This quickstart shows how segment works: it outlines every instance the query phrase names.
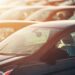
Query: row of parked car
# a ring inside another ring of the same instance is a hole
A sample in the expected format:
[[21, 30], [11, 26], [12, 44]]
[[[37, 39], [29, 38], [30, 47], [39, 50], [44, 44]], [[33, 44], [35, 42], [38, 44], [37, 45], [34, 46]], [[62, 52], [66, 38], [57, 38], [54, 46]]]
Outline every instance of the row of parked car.
[[75, 0], [12, 0], [14, 1], [10, 0], [2, 0], [1, 2], [0, 0], [0, 5], [5, 6], [5, 5], [10, 6], [28, 6], [26, 5], [30, 6], [33, 5], [34, 6], [43, 5], [56, 6], [60, 6], [65, 5], [63, 6], [74, 5], [75, 3], [74, 4]]
[[37, 7], [39, 6], [33, 7], [35, 6], [29, 7], [31, 6], [27, 6], [25, 7], [18, 7], [12, 8], [14, 7], [10, 8], [9, 7], [7, 8], [0, 8], [1, 12], [0, 10], [0, 20], [17, 20], [32, 21], [44, 21], [42, 22], [46, 21], [59, 20], [61, 20], [74, 19], [75, 15], [75, 7], [74, 6], [70, 6], [62, 7], [64, 6], [59, 7], [45, 6], [41, 6]]
[[75, 75], [75, 0], [12, 0], [2, 0], [0, 3], [0, 25], [0, 75]]

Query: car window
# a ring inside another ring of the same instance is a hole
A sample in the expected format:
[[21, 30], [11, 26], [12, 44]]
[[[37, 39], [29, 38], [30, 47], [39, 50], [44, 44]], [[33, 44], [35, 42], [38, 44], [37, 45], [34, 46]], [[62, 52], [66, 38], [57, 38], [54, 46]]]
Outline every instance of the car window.
[[10, 37], [4, 40], [6, 41], [2, 42], [5, 44], [7, 41], [7, 44], [3, 46], [0, 47], [0, 53], [9, 53], [22, 54], [31, 54], [38, 50], [39, 48], [40, 50], [40, 46], [41, 47], [47, 42], [49, 35], [51, 32], [52, 31], [48, 28], [26, 28], [28, 29], [23, 29], [17, 32]]
[[75, 32], [73, 32], [71, 33], [66, 35], [62, 38], [60, 40], [57, 44], [57, 48], [64, 51], [65, 52], [70, 56], [75, 56]]

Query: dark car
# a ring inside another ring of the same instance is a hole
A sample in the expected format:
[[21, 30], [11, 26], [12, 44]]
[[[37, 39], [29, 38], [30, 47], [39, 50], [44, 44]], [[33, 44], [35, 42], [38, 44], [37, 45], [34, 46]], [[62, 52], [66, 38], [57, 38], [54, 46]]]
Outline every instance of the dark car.
[[68, 21], [65, 20], [61, 21], [55, 21], [43, 23], [34, 24], [27, 27], [23, 28], [20, 30], [16, 32], [10, 36], [0, 43], [0, 70], [1, 72], [5, 72], [5, 75], [75, 75], [75, 44], [75, 22], [74, 20], [70, 20]]

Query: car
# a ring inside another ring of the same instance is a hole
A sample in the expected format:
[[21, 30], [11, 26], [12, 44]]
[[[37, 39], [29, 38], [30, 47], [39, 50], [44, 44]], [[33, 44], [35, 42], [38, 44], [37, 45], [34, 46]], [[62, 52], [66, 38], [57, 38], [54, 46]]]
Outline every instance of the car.
[[40, 0], [42, 1], [38, 0], [28, 0], [27, 2], [26, 0], [26, 5], [31, 5], [38, 6], [39, 5], [44, 6], [48, 5], [49, 6], [58, 6], [62, 5], [66, 6], [67, 4], [67, 6], [72, 5], [74, 4], [74, 0], [65, 0], [67, 1], [61, 0]]
[[43, 6], [41, 5], [49, 5], [52, 6], [50, 5], [55, 6], [58, 5], [56, 6], [65, 5], [73, 5], [75, 2], [75, 0], [65, 0], [67, 1], [61, 0], [18, 0], [20, 1], [15, 0], [11, 1], [13, 0], [2, 0], [4, 1], [0, 1], [0, 5], [3, 6], [13, 6], [11, 7], [16, 6], [21, 6], [32, 5], [36, 6], [37, 5], [38, 6], [39, 5]]
[[56, 20], [66, 20], [75, 19], [74, 13], [75, 15], [74, 10], [75, 12], [75, 7], [73, 6], [62, 6], [64, 7], [60, 6], [62, 7], [44, 7], [44, 8], [37, 11], [31, 15], [26, 18], [25, 20], [28, 21], [37, 21], [44, 22]]
[[[32, 7], [28, 8], [30, 7], [26, 7], [20, 6], [22, 7], [17, 7], [13, 8], [9, 7], [4, 8], [0, 8], [0, 20], [23, 20], [29, 16], [33, 13], [42, 8], [40, 7], [38, 7], [34, 8], [36, 7]], [[13, 14], [14, 13], [16, 14]]]
[[[25, 6], [27, 7], [20, 6], [22, 7], [9, 8], [5, 7], [7, 8], [1, 8], [0, 11], [1, 9], [0, 13], [1, 15], [0, 16], [0, 20], [17, 20], [32, 21], [42, 21], [40, 22], [44, 21], [43, 22], [47, 21], [58, 20], [63, 20], [70, 19], [73, 17], [75, 17], [75, 12], [74, 14], [75, 10], [75, 7], [73, 6], [62, 6], [58, 7], [54, 6], [38, 6], [40, 7], [36, 6]], [[74, 20], [75, 18], [73, 18]], [[16, 14], [13, 14], [14, 13]]]
[[65, 20], [63, 21], [54, 21], [42, 23], [42, 22], [37, 24], [33, 24], [29, 26], [23, 28], [17, 31], [4, 40], [0, 43], [0, 71], [5, 73], [5, 75], [75, 75], [75, 43], [75, 20], [68, 20], [70, 21]]

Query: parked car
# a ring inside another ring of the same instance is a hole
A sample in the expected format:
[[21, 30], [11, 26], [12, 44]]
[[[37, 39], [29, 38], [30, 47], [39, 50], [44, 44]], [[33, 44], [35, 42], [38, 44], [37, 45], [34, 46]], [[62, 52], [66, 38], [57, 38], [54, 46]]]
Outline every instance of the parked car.
[[14, 33], [0, 43], [0, 73], [5, 73], [5, 75], [37, 75], [75, 75], [75, 49], [75, 21], [73, 20], [68, 21], [64, 20], [65, 21], [56, 21], [41, 23], [35, 24], [25, 27], [18, 31]]
[[[25, 19], [33, 13], [38, 10], [42, 8], [39, 7], [35, 7], [37, 8], [33, 7], [28, 8], [30, 7], [17, 7], [13, 8], [9, 7], [11, 8], [5, 7], [7, 8], [0, 8], [1, 12], [0, 10], [0, 20], [24, 20]], [[13, 14], [14, 13], [16, 14]]]
[[[18, 20], [33, 21], [41, 21], [45, 22], [46, 21], [58, 20], [62, 20], [71, 19], [69, 18], [74, 17], [73, 19], [75, 19], [75, 8], [74, 6], [62, 6], [58, 7], [54, 6], [56, 7], [50, 6], [38, 6], [40, 7], [36, 6], [29, 6], [31, 7], [25, 6], [27, 7], [22, 7], [8, 8], [0, 8], [1, 12], [0, 10], [0, 20]], [[13, 14], [14, 13], [16, 14]]]
[[68, 20], [72, 18], [73, 16], [74, 18], [72, 19], [75, 19], [75, 7], [70, 6], [66, 7], [68, 6], [64, 7], [53, 7], [55, 8], [48, 7], [41, 9], [32, 14], [32, 15], [29, 16], [24, 20], [29, 21], [43, 21], [43, 22], [57, 20]]
[[30, 5], [39, 6], [37, 5], [46, 6], [66, 6], [75, 5], [75, 0], [27, 0], [29, 1], [25, 1], [25, 5]]
[[1, 2], [0, 0], [0, 5], [3, 6], [12, 6], [10, 7], [16, 6], [20, 6], [33, 5], [35, 6], [38, 5], [36, 6], [41, 5], [41, 6], [44, 5], [57, 6], [63, 5], [65, 6], [68, 5], [66, 6], [73, 5], [75, 2], [75, 0], [12, 0], [14, 1], [10, 0], [2, 0]]

